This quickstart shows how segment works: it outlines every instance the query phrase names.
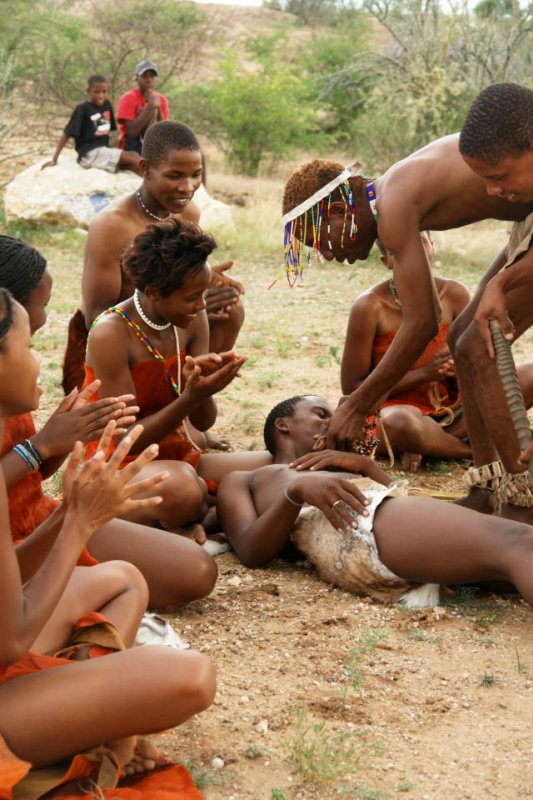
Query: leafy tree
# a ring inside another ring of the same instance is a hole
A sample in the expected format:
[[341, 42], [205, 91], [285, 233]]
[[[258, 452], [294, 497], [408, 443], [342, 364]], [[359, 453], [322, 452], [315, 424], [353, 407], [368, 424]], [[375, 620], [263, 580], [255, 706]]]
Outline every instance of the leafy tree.
[[32, 87], [32, 101], [48, 106], [71, 108], [82, 96], [90, 73], [104, 74], [108, 81], [111, 97], [116, 97], [132, 85], [135, 64], [147, 55], [157, 61], [160, 72], [159, 85], [162, 89], [174, 76], [180, 76], [194, 60], [195, 53], [210, 33], [205, 15], [194, 2], [167, 0], [110, 0], [106, 3], [94, 0], [80, 10], [71, 2], [42, 2], [37, 4], [22, 0], [5, 0], [12, 6], [13, 16], [7, 19], [0, 35], [0, 42], [8, 51], [17, 44], [17, 73]]
[[[527, 37], [532, 25], [533, 7], [522, 8], [511, 0], [483, 0], [505, 5], [509, 12], [504, 18], [499, 14], [471, 15], [466, 4], [451, 5], [445, 10], [440, 0], [364, 0], [363, 7], [376, 22], [382, 46], [371, 51], [356, 53], [344, 69], [332, 77], [324, 95], [329, 100], [333, 91], [344, 93], [348, 99], [355, 96], [355, 134], [358, 142], [357, 155], [381, 169], [431, 140], [459, 129], [472, 98], [487, 84], [499, 80], [529, 80], [526, 64], [531, 60], [531, 50], [527, 46]], [[363, 112], [359, 107], [363, 89], [366, 93]]]
[[196, 115], [211, 139], [221, 146], [233, 166], [242, 173], [255, 176], [264, 159], [284, 158], [298, 148], [304, 147], [311, 142], [319, 148], [327, 140], [320, 128], [319, 116], [309, 99], [309, 87], [296, 68], [278, 55], [279, 39], [276, 46], [253, 39], [251, 49], [256, 53], [262, 50], [262, 62], [254, 69], [245, 69], [238, 64], [235, 52], [228, 54], [220, 66], [221, 76], [196, 88]]

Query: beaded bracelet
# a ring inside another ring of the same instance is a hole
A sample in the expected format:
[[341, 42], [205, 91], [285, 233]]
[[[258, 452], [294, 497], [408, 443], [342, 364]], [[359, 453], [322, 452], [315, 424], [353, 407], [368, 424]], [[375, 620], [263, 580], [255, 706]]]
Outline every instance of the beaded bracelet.
[[300, 508], [304, 505], [303, 503], [299, 503], [295, 501], [289, 496], [287, 488], [285, 488], [284, 491], [284, 496], [288, 502], [297, 507]]
[[13, 449], [23, 460], [31, 471], [38, 470], [39, 466], [38, 462], [33, 456], [31, 452], [22, 444], [17, 444]]
[[25, 447], [31, 454], [37, 463], [38, 467], [42, 466], [43, 460], [44, 460], [40, 452], [30, 440], [26, 439], [21, 443], [23, 447]]

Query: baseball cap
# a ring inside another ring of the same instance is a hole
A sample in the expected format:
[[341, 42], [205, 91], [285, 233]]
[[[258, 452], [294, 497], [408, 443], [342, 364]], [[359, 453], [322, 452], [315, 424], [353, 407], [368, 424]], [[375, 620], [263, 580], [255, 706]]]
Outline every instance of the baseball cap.
[[156, 65], [153, 61], [149, 60], [143, 60], [136, 66], [135, 71], [135, 76], [141, 76], [145, 71], [152, 70], [158, 76], [158, 70]]

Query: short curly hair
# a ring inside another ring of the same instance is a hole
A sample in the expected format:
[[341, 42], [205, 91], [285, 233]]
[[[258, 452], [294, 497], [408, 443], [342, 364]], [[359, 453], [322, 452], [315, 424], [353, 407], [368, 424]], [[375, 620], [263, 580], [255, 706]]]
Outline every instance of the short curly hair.
[[162, 296], [167, 296], [179, 288], [188, 277], [197, 274], [203, 267], [216, 246], [215, 238], [204, 232], [195, 224], [174, 218], [165, 222], [149, 225], [147, 229], [136, 237], [123, 254], [123, 265], [136, 287], [142, 292], [148, 286], [158, 290]]
[[283, 208], [282, 213], [286, 214], [336, 177], [344, 170], [344, 166], [338, 162], [315, 159], [301, 165], [288, 179], [285, 185], [283, 199]]
[[272, 408], [267, 417], [265, 422], [263, 434], [266, 448], [274, 457], [276, 454], [276, 449], [275, 434], [276, 428], [275, 424], [277, 419], [294, 416], [293, 415], [297, 405], [310, 395], [299, 395], [282, 401]]
[[200, 146], [197, 138], [193, 131], [184, 122], [164, 120], [150, 126], [143, 139], [142, 156], [154, 166], [166, 160], [170, 152], [174, 150], [200, 151]]
[[518, 156], [525, 152], [533, 141], [533, 91], [526, 87], [511, 83], [497, 83], [486, 88], [479, 94], [470, 107], [460, 133], [459, 146], [460, 153], [464, 156], [482, 160], [492, 164], [507, 156]]

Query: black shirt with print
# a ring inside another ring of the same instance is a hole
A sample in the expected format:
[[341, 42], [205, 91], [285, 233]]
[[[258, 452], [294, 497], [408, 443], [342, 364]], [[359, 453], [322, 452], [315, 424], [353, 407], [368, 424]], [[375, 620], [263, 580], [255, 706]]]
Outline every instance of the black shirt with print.
[[109, 147], [109, 133], [117, 128], [112, 105], [109, 100], [105, 100], [104, 104], [99, 106], [87, 101], [79, 104], [74, 110], [64, 132], [75, 139], [75, 148], [78, 154], [78, 160], [96, 147]]

